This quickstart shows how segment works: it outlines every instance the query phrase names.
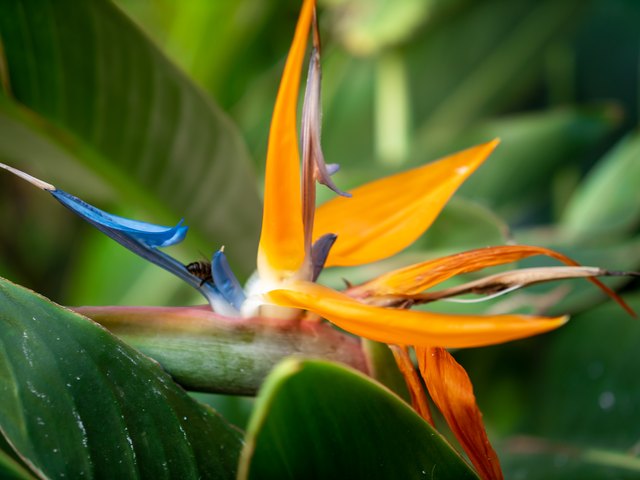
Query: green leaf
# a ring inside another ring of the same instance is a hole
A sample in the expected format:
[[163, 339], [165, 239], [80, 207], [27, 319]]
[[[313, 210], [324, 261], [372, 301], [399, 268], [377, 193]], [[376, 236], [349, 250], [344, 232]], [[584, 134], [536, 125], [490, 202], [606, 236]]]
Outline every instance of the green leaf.
[[[176, 277], [141, 258], [135, 256], [108, 237], [95, 229], [86, 229], [81, 247], [74, 252], [70, 277], [65, 289], [64, 302], [73, 305], [99, 305], [103, 304], [118, 305], [144, 304], [149, 305], [181, 305], [202, 302], [200, 294], [185, 283], [176, 281]], [[180, 258], [179, 253], [172, 250], [172, 254]], [[125, 213], [124, 217], [133, 218]]]
[[403, 478], [433, 478], [450, 479], [477, 478], [472, 470], [446, 442], [404, 402], [377, 383], [345, 367], [320, 361], [289, 359], [281, 363], [266, 380], [256, 402], [256, 406], [249, 424], [246, 443], [242, 455], [239, 470], [239, 478], [363, 478], [376, 479]]
[[[287, 7], [280, 3], [260, 2], [249, 0], [238, 0], [231, 2], [214, 2], [203, 0], [165, 4], [160, 5], [154, 2], [140, 2], [136, 0], [119, 0], [115, 2], [146, 29], [171, 57], [178, 64], [213, 95], [224, 108], [232, 107], [251, 88], [249, 84], [266, 68], [270, 68], [274, 51], [280, 51], [284, 57], [294, 27], [298, 3], [288, 5], [287, 15], [281, 14]], [[281, 50], [272, 46], [275, 31], [282, 46]]]
[[27, 466], [20, 460], [2, 435], [0, 435], [0, 478], [8, 480], [21, 479], [29, 480], [37, 478], [29, 471]]
[[432, 252], [436, 250], [445, 253], [457, 252], [475, 248], [480, 248], [490, 245], [502, 245], [509, 239], [510, 234], [508, 225], [498, 216], [487, 208], [480, 204], [458, 196], [449, 201], [433, 224], [416, 244], [416, 248]]
[[240, 433], [212, 410], [194, 401], [155, 363], [92, 322], [5, 280], [0, 280], [0, 396], [0, 429], [21, 457], [41, 475], [49, 477], [85, 478], [102, 477], [137, 478], [233, 478], [241, 442]]
[[343, 44], [356, 55], [371, 55], [385, 48], [404, 43], [410, 38], [417, 28], [422, 25], [433, 12], [435, 2], [431, 0], [406, 0], [402, 1], [376, 0], [340, 0], [329, 3], [330, 13], [333, 17], [330, 24]]
[[387, 344], [377, 342], [363, 338], [362, 341], [363, 349], [370, 369], [369, 376], [382, 384], [408, 403], [410, 403], [410, 395], [404, 378], [398, 367], [393, 354]]
[[553, 0], [510, 2], [488, 0], [481, 2], [466, 2], [465, 8], [456, 9], [432, 25], [425, 35], [412, 45], [407, 57], [412, 72], [413, 88], [416, 93], [414, 103], [414, 117], [419, 120], [414, 151], [417, 158], [430, 158], [435, 148], [440, 153], [451, 150], [451, 144], [477, 120], [497, 112], [506, 105], [513, 107], [514, 100], [530, 92], [545, 66], [546, 47], [568, 36], [572, 26], [578, 22], [585, 3], [573, 0], [559, 2]]
[[578, 237], [605, 235], [609, 236], [630, 231], [640, 223], [640, 195], [638, 189], [640, 177], [640, 134], [634, 134], [625, 138], [593, 168], [572, 197], [560, 222], [560, 227], [565, 229], [568, 234]]
[[[549, 336], [551, 341], [546, 349], [538, 350], [538, 356], [542, 359], [534, 389], [539, 395], [530, 404], [531, 415], [527, 428], [521, 429], [518, 434], [527, 436], [507, 440], [503, 446], [506, 472], [515, 478], [517, 471], [531, 479], [568, 478], [637, 478], [640, 474], [640, 461], [637, 454], [637, 442], [640, 437], [640, 410], [637, 400], [640, 396], [639, 369], [637, 360], [640, 341], [640, 322], [626, 314], [615, 304], [609, 303], [571, 319], [568, 325]], [[636, 311], [640, 311], [640, 295], [636, 294], [625, 298]]]
[[500, 137], [501, 144], [480, 169], [461, 188], [462, 193], [471, 198], [480, 198], [500, 208], [499, 212], [510, 217], [531, 207], [533, 201], [539, 200], [541, 196], [551, 197], [551, 179], [559, 164], [566, 166], [600, 142], [619, 121], [619, 111], [608, 104], [600, 107], [551, 110], [547, 112], [533, 113], [509, 117], [483, 124], [473, 130], [462, 139], [465, 144], [475, 144], [490, 138]]
[[[5, 2], [0, 8], [0, 36], [4, 48], [10, 91], [0, 98], [0, 115], [11, 128], [0, 130], [0, 156], [13, 163], [39, 164], [49, 174], [46, 179], [67, 190], [76, 172], [84, 177], [92, 174], [136, 206], [142, 207], [171, 222], [183, 215], [210, 244], [200, 240], [200, 246], [208, 252], [225, 243], [231, 260], [246, 274], [254, 268], [253, 253], [256, 247], [260, 218], [260, 205], [246, 147], [228, 117], [187, 78], [170, 63], [112, 3], [100, 0], [74, 1], [37, 0]], [[51, 157], [42, 155], [44, 146], [61, 154]]]

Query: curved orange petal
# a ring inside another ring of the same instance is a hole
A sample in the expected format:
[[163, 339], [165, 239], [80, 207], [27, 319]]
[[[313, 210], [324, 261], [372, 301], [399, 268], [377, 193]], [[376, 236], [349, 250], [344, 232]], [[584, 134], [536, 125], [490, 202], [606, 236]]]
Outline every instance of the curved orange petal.
[[399, 370], [403, 376], [410, 396], [413, 409], [426, 421], [435, 428], [435, 425], [430, 410], [428, 401], [424, 387], [409, 354], [407, 346], [389, 345]]
[[465, 370], [445, 349], [436, 347], [424, 348], [417, 347], [416, 351], [419, 367], [431, 397], [438, 408], [442, 413], [451, 429], [480, 475], [481, 479], [502, 479], [503, 476], [498, 458], [488, 439], [482, 419], [482, 415], [476, 403], [472, 384]]
[[463, 151], [427, 165], [366, 184], [351, 191], [352, 198], [337, 197], [319, 207], [316, 213], [314, 229], [314, 240], [327, 233], [337, 234], [337, 239], [328, 256], [326, 266], [347, 266], [363, 264], [383, 259], [401, 251], [412, 243], [431, 225], [451, 196], [464, 181], [488, 156], [498, 144], [498, 139]]
[[[349, 290], [350, 295], [356, 297], [366, 297], [372, 295], [415, 295], [456, 275], [475, 271], [489, 267], [514, 262], [531, 256], [542, 255], [554, 258], [568, 265], [579, 266], [579, 263], [564, 255], [549, 248], [521, 245], [490, 247], [468, 251], [423, 262], [389, 272]], [[615, 292], [595, 278], [586, 278], [618, 303], [634, 317], [634, 312]]]
[[315, 0], [305, 0], [298, 22], [293, 42], [291, 46], [280, 85], [274, 109], [269, 137], [266, 168], [263, 217], [258, 257], [258, 270], [262, 276], [273, 276], [273, 272], [295, 272], [302, 266], [304, 255], [299, 156], [296, 118], [300, 79], [315, 4]]
[[340, 327], [354, 334], [377, 341], [391, 344], [428, 346], [435, 345], [454, 348], [473, 347], [497, 344], [538, 334], [557, 328], [566, 322], [567, 317], [550, 318], [519, 315], [476, 316], [468, 315], [451, 315], [371, 306], [363, 304], [341, 293], [317, 284], [301, 281], [291, 281], [282, 289], [270, 291], [267, 295], [271, 301], [282, 306], [309, 310], [325, 318]]

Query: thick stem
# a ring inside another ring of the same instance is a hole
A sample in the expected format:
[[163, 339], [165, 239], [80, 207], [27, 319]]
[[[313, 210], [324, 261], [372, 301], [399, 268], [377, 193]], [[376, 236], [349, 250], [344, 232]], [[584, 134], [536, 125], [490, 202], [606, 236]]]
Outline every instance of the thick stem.
[[77, 307], [75, 311], [94, 320], [125, 341], [160, 363], [175, 380], [187, 389], [228, 394], [254, 395], [271, 369], [284, 358], [292, 355], [319, 358], [343, 363], [368, 374], [368, 367], [360, 340], [337, 330], [327, 323], [259, 318], [240, 319], [224, 317], [216, 314], [206, 307]]

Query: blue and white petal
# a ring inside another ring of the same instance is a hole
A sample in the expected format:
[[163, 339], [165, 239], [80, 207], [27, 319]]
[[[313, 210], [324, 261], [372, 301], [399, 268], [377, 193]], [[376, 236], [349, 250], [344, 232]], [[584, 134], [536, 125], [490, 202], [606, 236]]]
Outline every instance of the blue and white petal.
[[49, 191], [57, 200], [75, 213], [95, 226], [105, 233], [109, 231], [118, 231], [132, 238], [149, 247], [165, 247], [179, 243], [185, 238], [188, 227], [183, 225], [183, 219], [174, 227], [163, 226], [129, 219], [105, 212], [62, 190], [56, 189]]
[[[213, 284], [207, 282], [202, 283], [201, 279], [190, 273], [182, 263], [157, 248], [178, 244], [185, 238], [188, 227], [182, 224], [182, 220], [174, 227], [163, 226], [129, 219], [105, 212], [62, 190], [58, 189], [54, 186], [14, 168], [0, 163], [0, 168], [7, 170], [43, 190], [47, 191], [66, 207], [102, 232], [134, 253], [174, 274], [198, 290], [218, 313], [230, 316], [238, 316], [238, 308], [226, 299], [230, 294], [223, 295]], [[226, 281], [224, 289], [231, 291], [229, 287]], [[238, 297], [233, 295], [234, 300]]]
[[212, 260], [212, 274], [216, 287], [220, 292], [227, 302], [234, 306], [239, 312], [246, 298], [245, 292], [231, 269], [222, 248], [214, 254]]

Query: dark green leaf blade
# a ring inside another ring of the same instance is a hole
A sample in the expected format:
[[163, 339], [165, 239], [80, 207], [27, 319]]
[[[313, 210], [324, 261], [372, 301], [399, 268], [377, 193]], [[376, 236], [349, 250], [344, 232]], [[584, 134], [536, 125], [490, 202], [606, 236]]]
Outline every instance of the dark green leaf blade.
[[[639, 371], [637, 359], [638, 345], [640, 341], [640, 324], [637, 319], [627, 315], [616, 305], [610, 302], [598, 308], [574, 317], [567, 326], [553, 333], [550, 345], [542, 353], [543, 362], [534, 389], [541, 394], [529, 405], [534, 416], [530, 419], [528, 427], [520, 430], [520, 436], [507, 440], [502, 448], [505, 471], [513, 477], [524, 475], [530, 479], [594, 478], [631, 479], [640, 477], [640, 462], [637, 451], [640, 434], [640, 408], [637, 400], [640, 395]], [[637, 294], [624, 298], [637, 312], [640, 308], [640, 296]]]
[[419, 158], [435, 146], [449, 150], [448, 143], [452, 142], [477, 120], [504, 110], [504, 105], [512, 105], [530, 90], [535, 78], [544, 67], [545, 52], [551, 43], [563, 40], [579, 20], [584, 9], [584, 2], [568, 1], [505, 2], [497, 1], [472, 2], [441, 17], [420, 40], [413, 43], [408, 56], [415, 81], [415, 118], [423, 119], [416, 133], [414, 154]]
[[27, 480], [36, 478], [28, 469], [11, 448], [4, 437], [0, 436], [0, 478], [8, 480], [19, 479]]
[[477, 478], [472, 470], [448, 444], [405, 403], [375, 382], [344, 367], [331, 363], [311, 360], [289, 359], [279, 365], [265, 382], [249, 424], [246, 443], [241, 458], [239, 478], [373, 478], [431, 478], [450, 479]]
[[636, 134], [627, 136], [608, 154], [593, 169], [571, 198], [559, 225], [573, 236], [580, 237], [608, 236], [632, 231], [640, 222], [640, 195], [637, 184], [640, 180], [640, 135]]
[[620, 121], [620, 112], [610, 104], [588, 108], [568, 108], [511, 116], [485, 123], [474, 129], [464, 137], [465, 144], [472, 144], [494, 137], [501, 138], [501, 144], [481, 168], [477, 175], [472, 176], [461, 188], [461, 192], [471, 198], [484, 199], [493, 206], [500, 207], [499, 213], [513, 217], [515, 212], [520, 213], [544, 196], [551, 197], [551, 184], [549, 180], [555, 173], [554, 169], [560, 164], [569, 167], [579, 157], [595, 147]]
[[5, 2], [0, 8], [0, 30], [11, 89], [10, 94], [0, 103], [0, 111], [70, 153], [78, 165], [71, 172], [30, 150], [28, 143], [17, 149], [15, 136], [0, 134], [0, 152], [15, 152], [5, 160], [46, 164], [46, 170], [53, 172], [52, 182], [88, 169], [130, 200], [139, 201], [142, 195], [147, 201], [141, 206], [167, 217], [183, 216], [215, 245], [206, 245], [207, 250], [214, 250], [217, 244], [229, 244], [228, 254], [246, 275], [254, 266], [250, 253], [255, 252], [260, 216], [260, 205], [246, 147], [228, 117], [162, 55], [140, 31], [110, 2], [95, 0], [83, 2], [38, 0]]
[[36, 470], [49, 477], [86, 478], [100, 477], [127, 478], [233, 478], [241, 441], [239, 432], [210, 409], [194, 401], [156, 364], [87, 319], [68, 311], [25, 289], [2, 280], [0, 284], [0, 405], [0, 429], [23, 459]]
[[362, 338], [363, 350], [366, 356], [370, 371], [369, 375], [383, 385], [407, 402], [411, 402], [409, 391], [405, 380], [396, 363], [393, 353], [388, 345]]

